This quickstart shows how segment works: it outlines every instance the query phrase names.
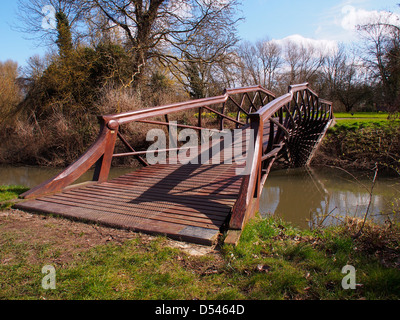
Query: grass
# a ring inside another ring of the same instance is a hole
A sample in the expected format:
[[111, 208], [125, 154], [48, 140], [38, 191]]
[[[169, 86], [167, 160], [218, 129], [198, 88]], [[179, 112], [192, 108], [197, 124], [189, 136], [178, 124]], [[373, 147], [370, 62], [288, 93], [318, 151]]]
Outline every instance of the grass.
[[[266, 220], [256, 220], [246, 227], [238, 247], [231, 250], [236, 258], [235, 266], [239, 270], [251, 270], [250, 266], [261, 266], [269, 271], [258, 276], [264, 284], [260, 287], [254, 287], [252, 294], [263, 298], [267, 296], [279, 299], [285, 298], [294, 299], [357, 299], [361, 298], [374, 299], [389, 299], [398, 297], [400, 293], [400, 270], [382, 267], [378, 259], [357, 250], [357, 241], [352, 240], [351, 234], [344, 226], [314, 231], [301, 231], [281, 221], [271, 218]], [[345, 290], [340, 286], [343, 278], [342, 267], [350, 263], [357, 268], [357, 282], [364, 285], [357, 290]], [[386, 285], [377, 285], [381, 281]]]
[[400, 119], [389, 119], [389, 114], [385, 112], [369, 112], [347, 113], [343, 113], [339, 112], [334, 114], [336, 123], [336, 127], [344, 127], [350, 130], [356, 130], [361, 128], [370, 127], [382, 127], [388, 125], [396, 124], [400, 124]]
[[335, 118], [339, 119], [343, 118], [354, 119], [358, 118], [371, 119], [378, 119], [387, 120], [389, 115], [388, 113], [384, 112], [363, 112], [349, 113], [339, 112], [335, 112], [334, 114]]
[[395, 120], [387, 121], [389, 120], [375, 119], [365, 118], [363, 119], [336, 119], [336, 124], [330, 128], [330, 131], [358, 131], [365, 128], [376, 129], [384, 129], [392, 127], [398, 127], [400, 124], [400, 120]]
[[13, 202], [11, 200], [17, 199], [19, 195], [29, 190], [25, 187], [21, 186], [0, 186], [0, 210], [4, 210], [8, 209], [12, 206]]
[[[399, 252], [399, 228], [393, 225], [390, 230], [379, 227], [369, 227], [361, 239], [351, 239], [356, 224], [314, 231], [302, 231], [278, 219], [272, 218], [263, 219], [257, 218], [247, 225], [238, 246], [223, 246], [219, 251], [202, 256], [192, 256], [178, 248], [170, 246], [170, 241], [163, 237], [155, 237], [150, 240], [142, 236], [120, 242], [113, 241], [75, 252], [72, 259], [63, 260], [60, 248], [52, 244], [51, 238], [40, 242], [37, 237], [26, 238], [19, 233], [11, 232], [0, 225], [0, 242], [2, 246], [0, 253], [0, 299], [110, 300], [123, 299], [146, 300], [175, 300], [179, 299], [224, 300], [249, 299], [254, 300], [315, 299], [400, 299], [400, 270], [396, 263]], [[359, 285], [356, 290], [344, 290], [340, 284], [344, 276], [340, 271], [349, 263], [357, 269], [356, 280]], [[43, 265], [54, 265], [56, 269], [56, 290], [44, 290], [41, 286], [41, 281], [44, 276], [41, 272]], [[64, 241], [76, 241], [76, 234]], [[32, 232], [28, 223], [26, 233]], [[57, 219], [46, 224], [57, 224]], [[46, 228], [48, 233], [54, 228]]]

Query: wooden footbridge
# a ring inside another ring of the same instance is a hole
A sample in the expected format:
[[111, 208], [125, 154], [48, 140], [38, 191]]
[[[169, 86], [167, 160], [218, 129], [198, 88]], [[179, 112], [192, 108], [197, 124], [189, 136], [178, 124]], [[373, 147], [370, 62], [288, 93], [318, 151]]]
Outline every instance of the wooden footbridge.
[[[332, 120], [332, 103], [321, 99], [305, 84], [290, 86], [288, 94], [278, 97], [260, 86], [227, 90], [220, 96], [119, 114], [99, 117], [101, 128], [98, 138], [85, 154], [57, 176], [32, 189], [21, 196], [27, 200], [15, 205], [19, 209], [62, 216], [150, 234], [162, 234], [175, 239], [210, 245], [214, 243], [221, 233], [227, 231], [226, 242], [237, 243], [245, 223], [253, 217], [258, 209], [260, 195], [272, 165], [276, 161], [280, 161], [291, 167], [307, 166]], [[159, 148], [136, 151], [126, 137], [128, 132], [132, 138], [137, 130], [159, 128], [155, 133], [165, 132], [170, 143], [167, 148]], [[109, 181], [112, 159], [121, 157], [134, 157], [143, 168]], [[75, 181], [93, 167], [95, 168], [93, 180], [82, 184], [72, 185]], [[188, 142], [188, 131], [202, 133], [198, 146], [183, 144]], [[148, 155], [165, 156], [165, 161], [149, 165]], [[181, 143], [175, 138], [182, 133], [184, 137]]]

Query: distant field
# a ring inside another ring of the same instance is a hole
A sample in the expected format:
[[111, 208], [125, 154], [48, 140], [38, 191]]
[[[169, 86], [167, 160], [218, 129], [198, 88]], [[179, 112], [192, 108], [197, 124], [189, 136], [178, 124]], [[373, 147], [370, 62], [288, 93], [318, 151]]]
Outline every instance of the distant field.
[[370, 125], [374, 124], [379, 126], [380, 125], [384, 125], [390, 122], [386, 119], [374, 118], [353, 118], [355, 119], [349, 118], [337, 118], [335, 119], [337, 124], [341, 124], [343, 125], [347, 124], [366, 125]]
[[389, 121], [388, 116], [390, 115], [385, 112], [360, 112], [352, 114], [350, 113], [343, 113], [337, 112], [339, 113], [334, 113], [336, 124], [336, 128], [339, 124], [339, 126], [351, 127], [351, 129], [364, 127], [369, 126], [375, 126], [377, 127], [396, 124], [400, 124], [400, 119]]
[[382, 112], [361, 112], [357, 113], [352, 113], [354, 114], [348, 113], [334, 113], [335, 118], [338, 119], [376, 119], [387, 120], [388, 116], [388, 113]]

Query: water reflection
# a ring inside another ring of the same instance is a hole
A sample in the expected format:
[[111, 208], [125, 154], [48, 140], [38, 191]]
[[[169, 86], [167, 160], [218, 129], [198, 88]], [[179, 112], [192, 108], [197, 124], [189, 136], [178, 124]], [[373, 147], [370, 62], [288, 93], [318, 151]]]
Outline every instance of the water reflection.
[[[363, 218], [368, 206], [370, 196], [367, 190], [371, 185], [371, 181], [364, 177], [357, 177], [359, 182], [341, 170], [326, 168], [322, 169], [294, 169], [271, 172], [263, 191], [260, 203], [260, 215], [274, 214], [302, 228], [308, 228], [321, 224], [326, 225], [335, 224], [346, 216], [358, 217]], [[397, 219], [399, 215], [400, 201], [400, 179], [379, 178], [374, 189], [369, 212], [376, 222], [381, 223], [386, 220], [389, 214], [391, 219]], [[393, 215], [393, 211], [398, 213]]]

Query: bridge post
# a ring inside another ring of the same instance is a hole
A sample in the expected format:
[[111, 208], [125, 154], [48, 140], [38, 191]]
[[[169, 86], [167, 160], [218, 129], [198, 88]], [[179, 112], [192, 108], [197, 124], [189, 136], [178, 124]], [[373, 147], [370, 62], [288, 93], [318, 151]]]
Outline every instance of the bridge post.
[[[251, 200], [250, 196], [254, 198], [258, 199], [260, 194], [260, 188], [262, 168], [261, 163], [263, 148], [263, 120], [259, 113], [254, 113], [249, 115], [250, 123], [250, 127], [254, 135], [254, 139], [255, 145], [253, 159], [250, 176], [250, 188], [254, 187], [254, 192], [248, 192], [248, 199], [247, 204], [249, 204]], [[255, 182], [251, 181], [252, 177], [255, 177]]]
[[232, 230], [242, 230], [247, 221], [255, 216], [256, 211], [258, 210], [261, 191], [261, 174], [262, 172], [261, 163], [263, 143], [263, 120], [259, 114], [255, 113], [249, 115], [251, 132], [254, 136], [254, 155], [248, 155], [248, 161], [251, 161], [250, 172], [248, 175], [244, 176], [240, 190], [238, 199], [232, 211], [229, 228]]
[[100, 158], [96, 163], [95, 167], [95, 171], [93, 177], [93, 181], [97, 181], [101, 183], [107, 181], [109, 176], [115, 146], [118, 133], [119, 125], [117, 121], [113, 120], [107, 123], [101, 118], [101, 130], [106, 130], [106, 137], [104, 154]]

